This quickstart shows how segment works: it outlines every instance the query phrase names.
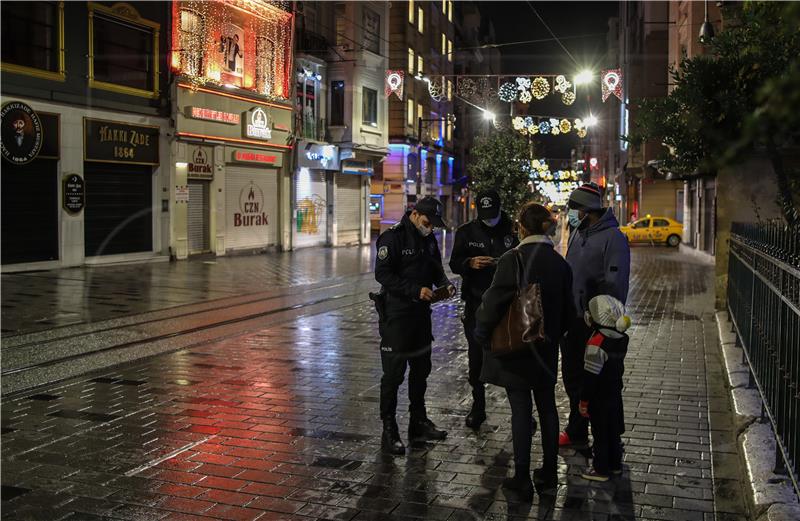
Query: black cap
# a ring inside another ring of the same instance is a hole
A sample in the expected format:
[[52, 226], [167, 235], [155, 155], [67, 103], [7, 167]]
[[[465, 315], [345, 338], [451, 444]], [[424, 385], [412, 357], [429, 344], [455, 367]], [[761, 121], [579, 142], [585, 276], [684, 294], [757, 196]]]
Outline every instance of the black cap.
[[483, 220], [494, 219], [500, 214], [501, 206], [501, 202], [499, 194], [494, 190], [488, 190], [479, 193], [476, 202], [478, 217]]
[[418, 213], [426, 216], [434, 227], [445, 228], [446, 225], [442, 218], [443, 206], [441, 202], [433, 197], [427, 196], [417, 202], [415, 209]]

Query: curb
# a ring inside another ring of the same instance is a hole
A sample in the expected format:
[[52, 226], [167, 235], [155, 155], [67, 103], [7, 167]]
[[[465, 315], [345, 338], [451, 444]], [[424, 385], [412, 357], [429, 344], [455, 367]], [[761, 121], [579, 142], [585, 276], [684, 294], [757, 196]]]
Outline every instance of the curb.
[[716, 312], [720, 342], [727, 375], [727, 386], [730, 392], [734, 415], [738, 449], [743, 465], [747, 472], [746, 479], [750, 493], [747, 500], [754, 519], [761, 521], [795, 521], [800, 519], [800, 501], [787, 477], [774, 473], [776, 447], [775, 436], [771, 425], [761, 419], [762, 402], [756, 387], [749, 387], [749, 368], [746, 363], [742, 347], [737, 344], [737, 339], [726, 311]]

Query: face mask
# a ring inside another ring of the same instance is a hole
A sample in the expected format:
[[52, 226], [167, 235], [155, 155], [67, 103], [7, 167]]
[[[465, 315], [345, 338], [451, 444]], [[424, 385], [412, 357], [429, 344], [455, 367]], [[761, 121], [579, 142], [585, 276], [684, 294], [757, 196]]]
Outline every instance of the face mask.
[[579, 216], [579, 209], [570, 209], [568, 212], [568, 219], [571, 226], [576, 229], [579, 228], [583, 220]]
[[427, 227], [419, 224], [415, 224], [415, 226], [420, 234], [424, 237], [426, 237], [432, 233], [433, 231], [433, 227]]
[[499, 214], [496, 218], [490, 219], [485, 219], [481, 221], [485, 224], [485, 225], [491, 227], [495, 227], [500, 221], [501, 217]]

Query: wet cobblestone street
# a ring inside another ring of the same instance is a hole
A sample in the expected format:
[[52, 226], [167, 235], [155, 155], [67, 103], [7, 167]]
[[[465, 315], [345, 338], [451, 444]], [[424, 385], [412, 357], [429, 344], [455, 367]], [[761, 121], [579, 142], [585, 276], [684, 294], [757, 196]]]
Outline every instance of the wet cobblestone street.
[[[621, 477], [604, 484], [590, 484], [579, 477], [588, 460], [580, 453], [562, 450], [557, 494], [536, 496], [532, 505], [518, 503], [499, 488], [512, 466], [510, 411], [503, 388], [488, 388], [488, 420], [477, 433], [462, 424], [470, 404], [466, 348], [456, 300], [434, 306], [434, 353], [427, 397], [429, 416], [450, 434], [444, 442], [413, 445], [405, 457], [394, 458], [380, 454], [380, 424], [377, 417], [380, 370], [375, 312], [368, 302], [287, 321], [256, 332], [99, 371], [2, 399], [2, 519], [257, 520], [447, 520], [490, 519], [740, 521], [747, 519], [741, 492], [741, 475], [720, 358], [713, 304], [713, 268], [667, 248], [634, 248], [629, 311], [633, 321], [625, 381], [625, 471]], [[406, 439], [406, 393], [404, 388], [399, 405], [401, 435]], [[562, 387], [556, 389], [563, 424], [568, 406]], [[342, 268], [357, 274], [362, 266], [348, 257]], [[538, 433], [534, 441], [534, 467], [541, 463]]]

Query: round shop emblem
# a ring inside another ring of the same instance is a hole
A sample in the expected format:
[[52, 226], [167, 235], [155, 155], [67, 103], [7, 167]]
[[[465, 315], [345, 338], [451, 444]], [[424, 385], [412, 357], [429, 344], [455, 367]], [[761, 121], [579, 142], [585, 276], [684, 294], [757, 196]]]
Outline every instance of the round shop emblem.
[[488, 197], [485, 197], [481, 199], [481, 207], [484, 208], [491, 208], [492, 204], [492, 200]]
[[380, 260], [384, 260], [389, 257], [388, 247], [386, 246], [381, 246], [378, 251], [378, 257]]
[[43, 142], [43, 129], [41, 121], [35, 111], [25, 103], [15, 101], [4, 104], [0, 110], [2, 146], [2, 157], [13, 164], [22, 165], [27, 164], [37, 157]]
[[506, 235], [504, 238], [504, 244], [506, 248], [511, 248], [511, 247], [513, 244], [513, 237], [510, 235]]

